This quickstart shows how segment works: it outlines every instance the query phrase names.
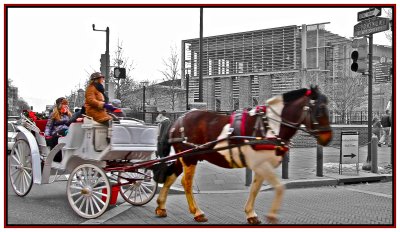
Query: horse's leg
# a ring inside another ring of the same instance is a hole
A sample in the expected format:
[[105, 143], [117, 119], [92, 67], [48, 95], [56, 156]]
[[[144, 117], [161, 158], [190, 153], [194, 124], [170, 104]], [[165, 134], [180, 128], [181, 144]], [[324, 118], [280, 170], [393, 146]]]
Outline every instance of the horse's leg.
[[173, 175], [167, 177], [162, 188], [161, 189], [158, 196], [157, 201], [158, 206], [155, 211], [156, 215], [160, 217], [165, 217], [167, 216], [166, 207], [166, 202], [168, 193], [170, 188], [175, 181], [176, 181], [177, 177], [175, 174], [171, 174]]
[[183, 172], [184, 174], [181, 181], [182, 185], [184, 189], [188, 204], [190, 213], [194, 214], [194, 220], [198, 222], [207, 222], [208, 220], [205, 216], [203, 211], [199, 208], [194, 197], [193, 192], [192, 186], [193, 184], [193, 180], [195, 173], [196, 165], [192, 165], [188, 166], [182, 161], [181, 160], [183, 167]]
[[267, 220], [272, 223], [274, 223], [274, 224], [278, 222], [277, 218], [277, 214], [280, 207], [283, 195], [285, 189], [284, 185], [282, 185], [278, 177], [274, 174], [274, 169], [270, 162], [264, 162], [254, 167], [254, 169], [253, 170], [258, 174], [263, 177], [266, 181], [270, 183], [271, 185], [275, 190], [275, 194], [270, 211], [267, 215]]
[[255, 173], [253, 181], [251, 184], [250, 191], [245, 207], [245, 211], [247, 220], [249, 224], [259, 224], [262, 222], [258, 219], [257, 215], [254, 210], [254, 206], [255, 200], [259, 192], [263, 182], [264, 178], [258, 174], [256, 173]]

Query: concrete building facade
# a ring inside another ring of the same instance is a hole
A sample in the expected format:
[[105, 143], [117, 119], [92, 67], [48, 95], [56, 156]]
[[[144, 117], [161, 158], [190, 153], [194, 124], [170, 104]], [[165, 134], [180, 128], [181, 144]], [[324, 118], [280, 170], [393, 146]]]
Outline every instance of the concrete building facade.
[[[332, 83], [339, 78], [345, 78], [352, 75], [358, 75], [363, 78], [361, 74], [351, 72], [350, 67], [352, 62], [350, 55], [352, 51], [351, 40], [341, 36], [325, 30], [325, 22], [313, 25], [289, 26], [214, 36], [203, 38], [203, 61], [201, 66], [199, 62], [200, 47], [198, 38], [182, 41], [181, 77], [189, 76], [189, 90], [192, 103], [199, 100], [199, 71], [202, 67], [203, 79], [203, 100], [207, 105], [207, 109], [219, 111], [230, 111], [254, 106], [262, 103], [272, 96], [301, 87], [307, 87], [311, 84]], [[391, 65], [391, 47], [374, 46], [374, 82], [387, 84], [389, 73], [388, 69]], [[182, 88], [186, 87], [186, 78], [182, 78]]]

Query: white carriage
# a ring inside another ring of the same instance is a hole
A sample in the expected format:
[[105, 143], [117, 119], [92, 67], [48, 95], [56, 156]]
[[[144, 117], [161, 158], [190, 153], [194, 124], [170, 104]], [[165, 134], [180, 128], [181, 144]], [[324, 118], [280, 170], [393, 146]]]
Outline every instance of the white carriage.
[[[152, 171], [145, 166], [139, 164], [154, 159], [157, 143], [158, 126], [146, 125], [141, 120], [131, 119], [113, 121], [110, 128], [98, 123], [88, 117], [84, 118], [83, 122], [72, 123], [69, 127], [67, 136], [59, 138], [58, 145], [51, 150], [47, 145], [43, 132], [44, 128], [40, 129], [37, 125], [21, 114], [22, 120], [21, 125], [17, 126], [18, 134], [10, 155], [8, 166], [11, 185], [17, 195], [24, 196], [28, 194], [34, 184], [48, 184], [58, 180], [60, 176], [68, 176], [67, 189], [67, 195], [70, 206], [78, 215], [89, 219], [98, 217], [105, 212], [111, 201], [115, 200], [115, 195], [119, 192], [126, 201], [133, 205], [143, 205], [151, 201], [157, 190], [157, 184], [152, 177]], [[53, 158], [60, 150], [62, 154], [62, 162], [54, 162]]]

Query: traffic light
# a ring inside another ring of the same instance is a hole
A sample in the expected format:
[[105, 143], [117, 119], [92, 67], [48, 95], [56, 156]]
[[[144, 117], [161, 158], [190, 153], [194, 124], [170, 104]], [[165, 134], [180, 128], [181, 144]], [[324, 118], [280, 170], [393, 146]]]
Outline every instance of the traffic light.
[[125, 68], [121, 68], [117, 67], [115, 68], [114, 69], [114, 78], [119, 79], [125, 79], [126, 77], [126, 70]]
[[106, 70], [107, 65], [106, 60], [106, 54], [101, 54], [100, 64], [101, 64], [100, 68], [100, 72], [103, 74], [106, 74], [107, 73]]
[[353, 62], [351, 65], [351, 70], [354, 72], [363, 73], [367, 71], [368, 71], [368, 48], [367, 39], [365, 36], [364, 38], [358, 39], [354, 39], [352, 43], [353, 51], [351, 54], [351, 60], [352, 58]]

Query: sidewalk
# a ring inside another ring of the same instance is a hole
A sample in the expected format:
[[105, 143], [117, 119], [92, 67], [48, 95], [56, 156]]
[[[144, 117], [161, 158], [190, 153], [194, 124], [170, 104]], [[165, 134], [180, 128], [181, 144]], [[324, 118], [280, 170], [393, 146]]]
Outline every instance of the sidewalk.
[[[367, 145], [359, 148], [359, 156], [350, 161], [353, 164], [343, 164], [343, 175], [339, 175], [338, 171], [340, 155], [340, 149], [331, 147], [323, 147], [323, 161], [324, 165], [323, 172], [323, 177], [316, 177], [316, 147], [312, 148], [294, 148], [290, 149], [289, 162], [289, 179], [282, 179], [282, 164], [275, 171], [287, 188], [312, 187], [343, 184], [352, 182], [356, 183], [370, 181], [378, 181], [382, 180], [387, 181], [392, 179], [391, 168], [387, 168], [391, 161], [390, 148], [386, 146], [378, 147], [378, 172], [377, 174], [362, 170], [362, 164], [366, 162], [367, 156]], [[194, 193], [212, 193], [235, 192], [249, 192], [249, 187], [245, 185], [245, 175], [246, 169], [242, 168], [238, 169], [225, 169], [204, 161], [198, 163], [194, 180], [193, 189]], [[171, 193], [183, 193], [181, 182], [182, 174], [171, 188]], [[266, 181], [260, 191], [264, 191], [271, 188]], [[358, 157], [359, 159], [359, 172], [357, 175], [355, 164]]]

